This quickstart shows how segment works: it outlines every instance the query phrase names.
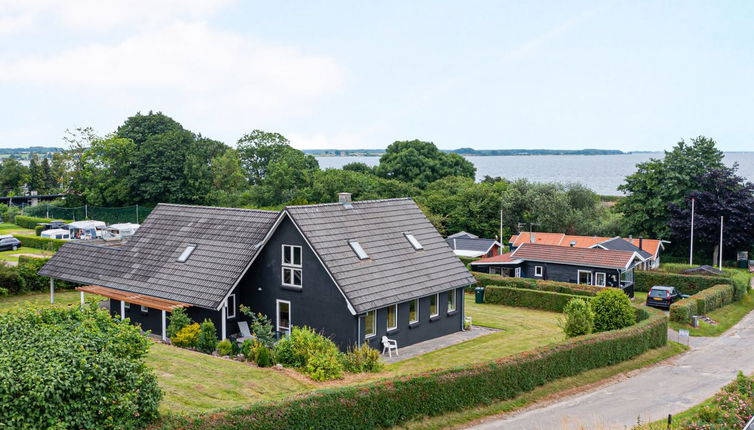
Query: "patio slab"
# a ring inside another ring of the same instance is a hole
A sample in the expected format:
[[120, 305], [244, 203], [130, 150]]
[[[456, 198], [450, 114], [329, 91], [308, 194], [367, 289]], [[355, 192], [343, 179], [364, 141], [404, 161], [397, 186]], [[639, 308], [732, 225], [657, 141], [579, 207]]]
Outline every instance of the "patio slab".
[[404, 347], [399, 347], [399, 357], [394, 352], [392, 358], [385, 354], [382, 356], [385, 363], [388, 364], [405, 360], [466, 341], [496, 332], [501, 330], [491, 328], [472, 325], [470, 330], [453, 333], [448, 335]]

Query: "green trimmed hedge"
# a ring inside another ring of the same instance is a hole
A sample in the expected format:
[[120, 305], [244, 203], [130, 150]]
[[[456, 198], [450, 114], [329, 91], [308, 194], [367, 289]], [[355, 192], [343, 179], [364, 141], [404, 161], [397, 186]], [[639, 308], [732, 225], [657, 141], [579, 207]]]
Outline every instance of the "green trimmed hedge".
[[40, 225], [38, 225], [34, 227], [35, 233], [36, 236], [40, 236], [42, 231], [44, 231], [45, 227], [46, 226]]
[[691, 316], [696, 315], [704, 315], [709, 312], [734, 302], [735, 289], [733, 285], [729, 284], [720, 284], [700, 292], [690, 297], [672, 304], [670, 310], [670, 320], [686, 323], [691, 322]]
[[[538, 280], [527, 278], [514, 278], [482, 273], [473, 273], [479, 285], [489, 286], [490, 285], [523, 289], [529, 289], [567, 294], [586, 296], [595, 296], [603, 287], [562, 282]], [[467, 289], [473, 290], [475, 285]]]
[[20, 235], [12, 235], [20, 241], [22, 246], [46, 250], [51, 251], [56, 251], [68, 241], [60, 239], [46, 238], [33, 235]]
[[486, 287], [485, 292], [485, 303], [507, 305], [507, 306], [522, 307], [557, 312], [562, 312], [566, 304], [573, 298], [581, 298], [587, 300], [592, 298], [588, 296], [580, 296], [547, 291], [542, 291], [530, 289], [523, 289], [507, 287]]
[[51, 219], [19, 215], [15, 216], [15, 223], [21, 227], [29, 229], [34, 229], [40, 223], [47, 223], [54, 220]]
[[667, 319], [662, 313], [652, 310], [648, 318], [628, 328], [572, 338], [555, 344], [481, 364], [390, 379], [366, 385], [326, 389], [289, 400], [256, 404], [192, 418], [174, 417], [163, 423], [163, 428], [208, 429], [261, 429], [280, 428], [299, 430], [318, 428], [335, 429], [374, 429], [398, 426], [418, 417], [437, 416], [513, 398], [547, 383], [593, 369], [605, 367], [631, 359], [651, 349], [663, 346], [667, 341]]
[[704, 290], [720, 284], [731, 283], [731, 279], [726, 276], [712, 276], [686, 275], [657, 271], [635, 271], [635, 291], [639, 291], [648, 292], [652, 286], [670, 286], [674, 287], [684, 294], [692, 295]]

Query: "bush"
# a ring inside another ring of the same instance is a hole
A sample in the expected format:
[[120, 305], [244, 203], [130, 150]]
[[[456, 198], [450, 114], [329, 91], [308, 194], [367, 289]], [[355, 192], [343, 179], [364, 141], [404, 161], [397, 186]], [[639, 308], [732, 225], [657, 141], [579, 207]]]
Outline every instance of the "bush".
[[0, 315], [0, 397], [0, 421], [6, 428], [105, 429], [136, 429], [145, 428], [158, 417], [158, 409], [161, 393], [154, 373], [144, 362], [150, 343], [137, 327], [120, 322], [95, 306], [80, 309], [76, 306], [58, 308], [36, 309], [17, 309]]
[[499, 304], [517, 307], [523, 307], [558, 312], [562, 312], [565, 306], [572, 298], [581, 298], [587, 301], [590, 297], [565, 294], [546, 291], [540, 291], [529, 289], [523, 289], [504, 287], [487, 287], [485, 290], [485, 303]]
[[213, 322], [209, 319], [205, 319], [201, 324], [200, 331], [196, 346], [198, 350], [209, 354], [215, 351], [218, 341], [217, 335], [216, 328]]
[[167, 326], [166, 331], [167, 337], [172, 339], [179, 332], [185, 327], [193, 323], [193, 322], [186, 312], [185, 308], [177, 308], [173, 310], [168, 318], [169, 322]]
[[56, 251], [66, 243], [69, 241], [58, 239], [54, 239], [50, 238], [38, 237], [34, 235], [24, 235], [16, 234], [12, 236], [16, 238], [20, 241], [20, 245], [22, 246], [45, 250], [50, 251]]
[[267, 316], [261, 313], [254, 314], [251, 309], [241, 304], [239, 308], [241, 312], [250, 318], [249, 327], [251, 332], [256, 338], [258, 340], [268, 348], [272, 348], [275, 343], [275, 332], [273, 324]]
[[176, 346], [187, 348], [193, 348], [197, 346], [199, 338], [200, 332], [200, 326], [197, 322], [186, 326], [181, 329], [176, 333], [174, 337], [171, 337], [171, 343]]
[[751, 276], [746, 269], [735, 270], [727, 269], [726, 268], [726, 272], [730, 273], [730, 280], [734, 287], [734, 295], [733, 300], [738, 301], [743, 298], [744, 294], [748, 293], [751, 287]]
[[690, 323], [692, 315], [695, 315], [697, 307], [695, 299], [690, 298], [686, 298], [678, 301], [672, 304], [669, 309], [669, 317], [670, 321], [675, 321], [685, 323]]
[[379, 351], [370, 347], [367, 343], [348, 349], [347, 353], [343, 355], [343, 366], [346, 371], [352, 373], [360, 373], [369, 372], [373, 373], [381, 371], [384, 366], [384, 364], [381, 359]]
[[271, 350], [262, 344], [260, 343], [258, 347], [255, 352], [256, 359], [255, 357], [256, 364], [260, 367], [270, 367], [273, 363]]
[[625, 329], [573, 338], [555, 344], [481, 364], [390, 379], [368, 385], [339, 387], [319, 391], [283, 401], [257, 404], [199, 417], [180, 427], [188, 429], [221, 428], [253, 429], [284, 428], [294, 430], [316, 428], [338, 429], [353, 428], [388, 428], [402, 425], [415, 418], [440, 415], [514, 398], [546, 383], [593, 369], [613, 365], [635, 357], [651, 349], [665, 345], [667, 341], [667, 319], [661, 312], [649, 310], [649, 318]]
[[10, 266], [0, 263], [0, 288], [4, 289], [10, 294], [17, 294], [22, 292], [22, 284], [21, 279], [18, 272], [18, 268]]
[[598, 332], [620, 329], [630, 326], [636, 323], [636, 312], [632, 305], [628, 296], [619, 289], [609, 288], [604, 288], [596, 297], [592, 299], [590, 304], [594, 314], [594, 330]]
[[35, 233], [36, 236], [40, 236], [42, 231], [46, 230], [45, 229], [45, 226], [41, 225], [36, 225], [34, 229]]
[[594, 315], [588, 301], [580, 298], [573, 298], [568, 301], [563, 310], [564, 316], [564, 320], [561, 324], [566, 337], [574, 337], [592, 333], [594, 326]]
[[9, 290], [6, 288], [0, 288], [0, 297], [3, 297], [9, 295]]
[[313, 379], [320, 381], [338, 378], [342, 377], [343, 366], [340, 357], [340, 351], [332, 340], [316, 332], [311, 328], [305, 327], [293, 327], [291, 334], [278, 342], [275, 346], [275, 356], [277, 361], [282, 364], [301, 369]]
[[254, 346], [254, 342], [250, 339], [245, 339], [240, 349], [240, 353], [249, 361], [256, 361]]
[[706, 402], [702, 408], [696, 408], [690, 416], [685, 416], [678, 420], [674, 419], [674, 428], [695, 429], [741, 429], [754, 414], [754, 380], [739, 372], [735, 380], [722, 388], [710, 401]]
[[709, 312], [724, 306], [733, 302], [735, 291], [734, 285], [728, 284], [721, 284], [702, 291], [688, 298], [676, 302], [671, 305], [669, 317], [671, 321], [675, 321], [683, 323], [690, 323], [692, 315], [704, 315]]
[[233, 349], [231, 341], [227, 339], [226, 339], [217, 343], [217, 349], [218, 355], [223, 356], [228, 356], [232, 355]]
[[28, 229], [35, 229], [39, 223], [48, 223], [54, 219], [34, 217], [29, 216], [17, 215], [13, 222], [19, 226]]
[[[603, 287], [580, 284], [576, 284], [564, 282], [548, 281], [525, 278], [513, 278], [481, 273], [474, 273], [474, 275], [480, 285], [488, 286], [490, 285], [524, 289], [530, 289], [544, 291], [548, 291], [566, 294], [589, 296], [595, 296]], [[477, 285], [473, 285], [469, 288], [472, 290]]]
[[730, 277], [726, 276], [713, 276], [687, 275], [663, 272], [661, 271], [646, 271], [640, 270], [635, 272], [635, 291], [639, 291], [648, 292], [651, 287], [658, 285], [676, 287], [681, 293], [691, 295], [716, 285], [726, 283], [731, 283]]
[[15, 223], [15, 219], [20, 212], [19, 208], [15, 206], [9, 205], [0, 205], [0, 216], [2, 216], [2, 222], [9, 223]]

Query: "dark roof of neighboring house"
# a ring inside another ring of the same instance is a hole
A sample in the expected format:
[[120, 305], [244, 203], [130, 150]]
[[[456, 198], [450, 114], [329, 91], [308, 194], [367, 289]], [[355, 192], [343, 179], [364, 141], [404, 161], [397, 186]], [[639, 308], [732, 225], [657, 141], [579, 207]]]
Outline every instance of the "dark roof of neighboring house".
[[620, 237], [616, 237], [609, 240], [600, 243], [593, 246], [594, 247], [601, 247], [605, 249], [612, 250], [618, 250], [636, 252], [645, 260], [651, 258], [653, 255], [630, 242]]
[[[636, 252], [613, 250], [608, 250], [597, 248], [585, 248], [567, 247], [555, 245], [548, 245], [524, 243], [511, 253], [512, 258], [529, 261], [533, 261], [606, 268], [619, 269], [626, 269], [630, 267], [638, 256]], [[477, 263], [483, 262], [487, 259], [477, 260]]]
[[[449, 248], [445, 241], [411, 198], [351, 202], [350, 209], [339, 203], [286, 207], [285, 211], [296, 224], [321, 260], [348, 301], [358, 314], [366, 311], [475, 283], [475, 279]], [[356, 240], [368, 255], [368, 259], [360, 260], [349, 244], [349, 240]], [[416, 250], [403, 233], [411, 233], [422, 246], [423, 250]]]
[[461, 231], [454, 234], [448, 236], [447, 238], [461, 238], [476, 239], [479, 237], [476, 235], [472, 234], [465, 231]]
[[709, 265], [702, 265], [702, 266], [691, 268], [686, 269], [680, 272], [684, 274], [695, 273], [710, 275], [717, 275], [715, 276], [725, 275], [725, 272], [722, 271]]
[[523, 260], [512, 257], [512, 251], [507, 253], [501, 254], [471, 262], [470, 265], [478, 265], [501, 264], [517, 264], [522, 262]]
[[[220, 307], [226, 295], [245, 271], [277, 217], [279, 212], [255, 210], [164, 204], [160, 204], [151, 213], [134, 236], [120, 247], [99, 246], [80, 242], [71, 242], [64, 245], [38, 273], [42, 275], [84, 284], [93, 284], [160, 298], [169, 299], [215, 310]], [[197, 247], [184, 264], [176, 260], [190, 243]]]
[[460, 250], [477, 251], [483, 254], [489, 251], [497, 242], [495, 239], [475, 238], [453, 238], [449, 237], [445, 239], [447, 244], [454, 250]]
[[[510, 236], [509, 243], [516, 247], [524, 243], [532, 243], [554, 245], [565, 246], [569, 246], [573, 243], [576, 248], [588, 248], [608, 240], [613, 239], [608, 237], [568, 235], [562, 233], [530, 232], [522, 232], [517, 235]], [[641, 248], [649, 253], [654, 257], [658, 257], [660, 249], [664, 249], [663, 242], [669, 242], [661, 240], [655, 239], [623, 238], [627, 241], [638, 247], [641, 243]]]

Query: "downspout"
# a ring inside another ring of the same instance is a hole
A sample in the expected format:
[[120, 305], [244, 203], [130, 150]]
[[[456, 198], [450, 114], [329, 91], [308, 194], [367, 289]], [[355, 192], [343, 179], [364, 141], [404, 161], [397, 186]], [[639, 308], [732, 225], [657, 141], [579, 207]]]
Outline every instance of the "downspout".
[[357, 346], [361, 346], [360, 326], [361, 317], [362, 316], [358, 315], [356, 316], [357, 320]]
[[[461, 327], [461, 331], [465, 331], [465, 295], [463, 291], [462, 292], [461, 296], [462, 300], [460, 301], [461, 309], [461, 323], [460, 321]], [[456, 290], [455, 294], [457, 295], [458, 294], [458, 290]]]

